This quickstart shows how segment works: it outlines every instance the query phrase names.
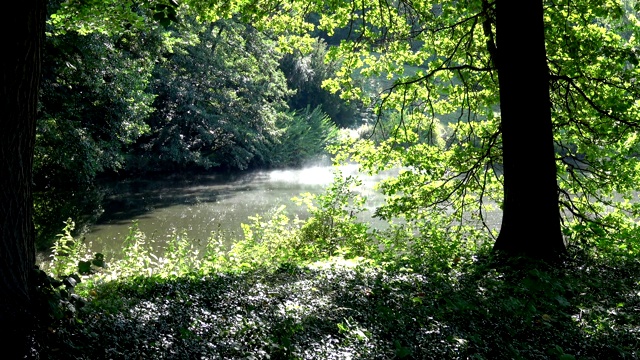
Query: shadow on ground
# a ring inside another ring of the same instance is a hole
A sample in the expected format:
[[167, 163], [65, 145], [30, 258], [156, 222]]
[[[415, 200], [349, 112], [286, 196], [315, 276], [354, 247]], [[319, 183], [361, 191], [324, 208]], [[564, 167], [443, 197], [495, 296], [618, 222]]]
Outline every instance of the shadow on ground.
[[640, 261], [633, 259], [605, 265], [590, 261], [568, 264], [563, 269], [546, 269], [542, 267], [497, 268], [481, 261], [452, 268], [449, 273], [333, 267], [311, 269], [285, 266], [275, 272], [259, 271], [168, 280], [141, 278], [123, 283], [109, 283], [97, 288], [92, 300], [80, 313], [78, 319], [48, 333], [43, 343], [42, 359], [509, 359], [638, 359], [640, 346]]

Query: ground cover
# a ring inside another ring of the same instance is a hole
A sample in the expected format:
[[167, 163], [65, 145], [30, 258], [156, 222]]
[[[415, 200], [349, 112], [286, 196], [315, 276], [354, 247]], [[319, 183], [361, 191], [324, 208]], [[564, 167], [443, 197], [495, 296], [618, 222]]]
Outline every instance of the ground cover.
[[277, 267], [203, 274], [195, 272], [171, 278], [135, 276], [92, 286], [87, 292], [87, 303], [42, 332], [42, 358], [55, 359], [461, 359], [634, 359], [640, 358], [640, 262], [636, 259], [598, 259], [576, 256], [558, 268], [528, 263], [498, 264], [487, 256], [479, 256], [467, 261], [454, 261], [447, 270], [436, 270], [418, 258], [383, 267], [361, 259], [346, 261], [339, 257], [306, 265], [284, 264]]

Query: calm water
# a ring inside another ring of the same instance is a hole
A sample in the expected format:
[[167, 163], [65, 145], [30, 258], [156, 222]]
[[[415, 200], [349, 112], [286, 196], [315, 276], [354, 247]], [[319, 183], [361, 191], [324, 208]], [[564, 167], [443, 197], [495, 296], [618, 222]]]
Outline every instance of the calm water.
[[[193, 241], [209, 239], [212, 231], [224, 230], [233, 238], [242, 235], [240, 223], [250, 223], [248, 217], [257, 215], [266, 216], [281, 205], [285, 205], [291, 218], [296, 214], [302, 218], [306, 216], [306, 211], [290, 199], [304, 192], [319, 194], [334, 180], [334, 169], [330, 166], [318, 166], [303, 169], [266, 171], [233, 176], [201, 176], [189, 179], [137, 180], [109, 184], [108, 194], [102, 202], [103, 211], [97, 221], [85, 234], [85, 240], [92, 243], [92, 250], [102, 252], [111, 256], [116, 254], [122, 246], [123, 241], [134, 221], [145, 234], [161, 244], [172, 231], [185, 231]], [[363, 219], [374, 221], [371, 217], [373, 210], [383, 202], [383, 198], [372, 186], [385, 175], [370, 177], [358, 175], [364, 183], [356, 190], [367, 199], [368, 211], [362, 214]], [[357, 166], [347, 165], [340, 168], [343, 175], [357, 175]]]

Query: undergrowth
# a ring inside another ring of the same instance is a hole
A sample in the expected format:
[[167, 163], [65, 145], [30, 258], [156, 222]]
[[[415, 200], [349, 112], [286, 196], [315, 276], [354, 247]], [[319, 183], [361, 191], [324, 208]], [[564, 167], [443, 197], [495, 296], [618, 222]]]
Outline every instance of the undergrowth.
[[313, 216], [308, 220], [291, 219], [284, 208], [275, 209], [269, 216], [252, 218], [243, 228], [244, 233], [231, 249], [224, 248], [221, 234], [213, 233], [204, 248], [196, 246], [184, 233], [174, 232], [167, 246], [160, 249], [133, 224], [124, 242], [122, 258], [107, 261], [99, 254], [92, 254], [70, 237], [70, 222], [56, 245], [52, 259], [45, 270], [62, 281], [51, 282], [41, 274], [41, 288], [48, 290], [42, 300], [58, 310], [41, 331], [40, 342], [42, 359], [466, 359], [638, 359], [640, 355], [640, 267], [637, 231], [630, 223], [620, 227], [619, 234], [603, 233], [581, 240], [579, 223], [566, 233], [571, 242], [580, 242], [562, 264], [553, 267], [520, 259], [504, 263], [493, 260], [487, 235], [470, 227], [451, 226], [445, 217], [434, 216], [429, 222], [390, 225], [388, 229], [375, 231], [356, 220], [364, 202], [352, 191], [358, 180], [346, 177], [317, 199], [301, 196]]

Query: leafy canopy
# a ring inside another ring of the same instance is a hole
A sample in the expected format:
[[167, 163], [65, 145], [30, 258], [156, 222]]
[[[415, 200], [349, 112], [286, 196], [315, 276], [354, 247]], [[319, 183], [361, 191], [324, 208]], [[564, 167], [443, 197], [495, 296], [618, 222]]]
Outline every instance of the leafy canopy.
[[[503, 181], [498, 82], [495, 64], [495, 1], [467, 1], [451, 3], [428, 1], [385, 2], [369, 1], [356, 2], [334, 1], [317, 3], [314, 10], [320, 14], [317, 27], [331, 33], [339, 29], [349, 28], [350, 36], [329, 51], [329, 59], [343, 59], [339, 77], [325, 82], [326, 88], [366, 101], [377, 116], [376, 130], [388, 135], [383, 141], [363, 140], [347, 144], [338, 150], [342, 159], [355, 160], [372, 173], [395, 167], [403, 169], [398, 177], [383, 182], [381, 189], [392, 198], [378, 212], [385, 217], [403, 216], [414, 221], [427, 221], [436, 212], [448, 211], [454, 219], [477, 219], [481, 225], [494, 229], [487, 216], [487, 211], [501, 205]], [[545, 4], [545, 20], [547, 56], [551, 77], [552, 112], [559, 188], [566, 219], [614, 227], [618, 217], [608, 215], [614, 208], [635, 216], [638, 207], [629, 200], [635, 199], [635, 187], [640, 179], [640, 165], [637, 158], [640, 97], [638, 58], [640, 25], [633, 9], [639, 7], [636, 1], [560, 1]], [[523, 58], [522, 71], [528, 71]]]

